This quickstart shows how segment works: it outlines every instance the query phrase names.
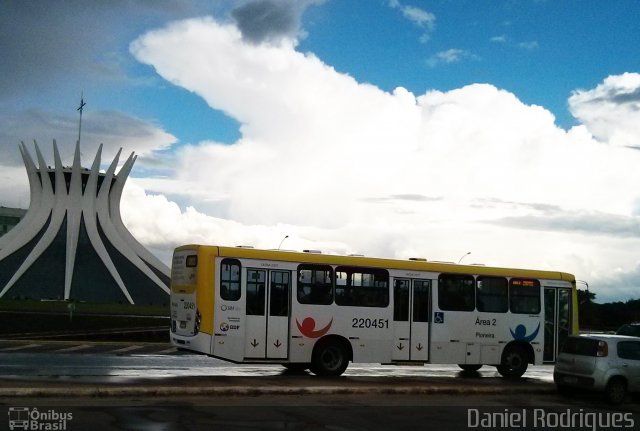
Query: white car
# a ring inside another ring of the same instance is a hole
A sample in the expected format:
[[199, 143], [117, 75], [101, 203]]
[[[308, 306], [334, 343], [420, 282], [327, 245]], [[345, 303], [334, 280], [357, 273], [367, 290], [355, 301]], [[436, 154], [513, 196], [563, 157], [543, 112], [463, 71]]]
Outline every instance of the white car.
[[567, 338], [557, 359], [554, 371], [554, 381], [557, 387], [561, 391], [571, 388], [582, 388], [603, 391], [608, 401], [615, 404], [622, 403], [629, 392], [640, 392], [640, 339], [636, 337], [599, 334], [589, 334], [591, 335], [571, 336]]

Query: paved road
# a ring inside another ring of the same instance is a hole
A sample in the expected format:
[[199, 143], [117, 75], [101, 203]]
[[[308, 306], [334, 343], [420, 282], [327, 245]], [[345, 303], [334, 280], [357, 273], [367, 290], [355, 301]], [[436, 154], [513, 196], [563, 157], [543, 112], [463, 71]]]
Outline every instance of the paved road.
[[[206, 356], [180, 352], [169, 344], [157, 343], [76, 342], [0, 340], [0, 376], [25, 376], [42, 377], [57, 376], [78, 377], [97, 376], [127, 378], [146, 378], [192, 376], [274, 376], [286, 374], [286, 370], [280, 365], [263, 364], [258, 365], [246, 364], [234, 364]], [[465, 374], [455, 365], [395, 366], [372, 364], [350, 364], [344, 376], [352, 377], [499, 377], [494, 367], [485, 366], [477, 373]], [[525, 376], [532, 381], [552, 383], [553, 366], [531, 366]]]
[[[510, 382], [500, 378], [492, 367], [484, 367], [479, 373], [465, 374], [452, 365], [386, 366], [371, 364], [351, 364], [344, 376], [338, 379], [323, 379], [307, 374], [291, 374], [278, 365], [253, 365], [233, 364], [207, 357], [179, 352], [168, 345], [153, 344], [16, 341], [0, 342], [0, 430], [9, 425], [7, 419], [18, 414], [17, 408], [42, 411], [54, 417], [71, 412], [72, 419], [66, 422], [66, 430], [255, 430], [373, 430], [468, 429], [468, 424], [488, 413], [513, 419], [525, 408], [528, 429], [543, 429], [532, 422], [536, 413], [552, 419], [567, 411], [579, 419], [591, 411], [608, 421], [613, 413], [634, 413], [634, 429], [640, 429], [640, 408], [631, 402], [614, 409], [605, 406], [599, 395], [582, 393], [567, 397], [556, 395], [552, 382], [552, 366], [531, 367], [522, 381]], [[548, 429], [562, 429], [560, 425]]]
[[[588, 426], [595, 421], [602, 420], [601, 424], [618, 420], [620, 426], [632, 425], [626, 429], [639, 429], [640, 415], [634, 405], [610, 409], [599, 404], [596, 400], [565, 398], [555, 395], [469, 395], [464, 397], [438, 394], [427, 396], [400, 396], [378, 395], [353, 396], [335, 395], [224, 397], [171, 397], [147, 399], [133, 398], [49, 399], [0, 399], [0, 428], [5, 422], [4, 410], [21, 407], [71, 418], [66, 423], [66, 430], [209, 430], [302, 430], [355, 430], [360, 431], [387, 430], [423, 430], [512, 429], [517, 427], [527, 429], [616, 429], [616, 427]], [[481, 427], [480, 420], [490, 415], [496, 421]]]
[[166, 355], [179, 354], [176, 348], [169, 344], [159, 343], [114, 342], [64, 341], [33, 340], [0, 340], [0, 355], [4, 354], [25, 353], [45, 353], [50, 354], [71, 353], [94, 354], [133, 355], [147, 355], [151, 354]]

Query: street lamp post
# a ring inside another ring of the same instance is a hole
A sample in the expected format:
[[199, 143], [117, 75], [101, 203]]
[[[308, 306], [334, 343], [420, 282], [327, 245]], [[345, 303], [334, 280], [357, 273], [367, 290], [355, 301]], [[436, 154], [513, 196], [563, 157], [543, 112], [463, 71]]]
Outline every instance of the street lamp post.
[[277, 249], [280, 250], [281, 247], [283, 243], [289, 236], [290, 235], [286, 235], [281, 241]]
[[459, 259], [458, 264], [460, 264], [463, 259], [467, 256], [471, 254], [470, 250], [469, 252], [466, 253]]

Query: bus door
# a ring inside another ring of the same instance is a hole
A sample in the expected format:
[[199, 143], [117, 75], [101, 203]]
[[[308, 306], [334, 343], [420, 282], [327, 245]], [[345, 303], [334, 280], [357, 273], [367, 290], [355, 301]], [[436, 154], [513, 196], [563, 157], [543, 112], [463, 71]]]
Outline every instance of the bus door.
[[394, 329], [395, 333], [392, 360], [428, 361], [429, 353], [429, 325], [431, 289], [429, 280], [395, 278], [394, 283]]
[[246, 317], [245, 340], [245, 358], [287, 359], [288, 354], [291, 278], [291, 271], [283, 271], [255, 269], [246, 269]]
[[544, 288], [544, 309], [545, 313], [544, 334], [544, 349], [543, 362], [554, 362], [559, 351], [571, 331], [571, 289], [567, 288]]

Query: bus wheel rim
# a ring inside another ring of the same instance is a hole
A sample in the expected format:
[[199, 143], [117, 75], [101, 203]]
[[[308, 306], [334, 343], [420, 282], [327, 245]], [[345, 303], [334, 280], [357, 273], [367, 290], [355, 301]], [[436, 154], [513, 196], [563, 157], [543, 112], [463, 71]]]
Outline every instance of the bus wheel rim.
[[341, 355], [335, 347], [330, 347], [325, 350], [322, 355], [322, 361], [325, 367], [332, 370], [338, 368], [340, 364], [341, 360]]

